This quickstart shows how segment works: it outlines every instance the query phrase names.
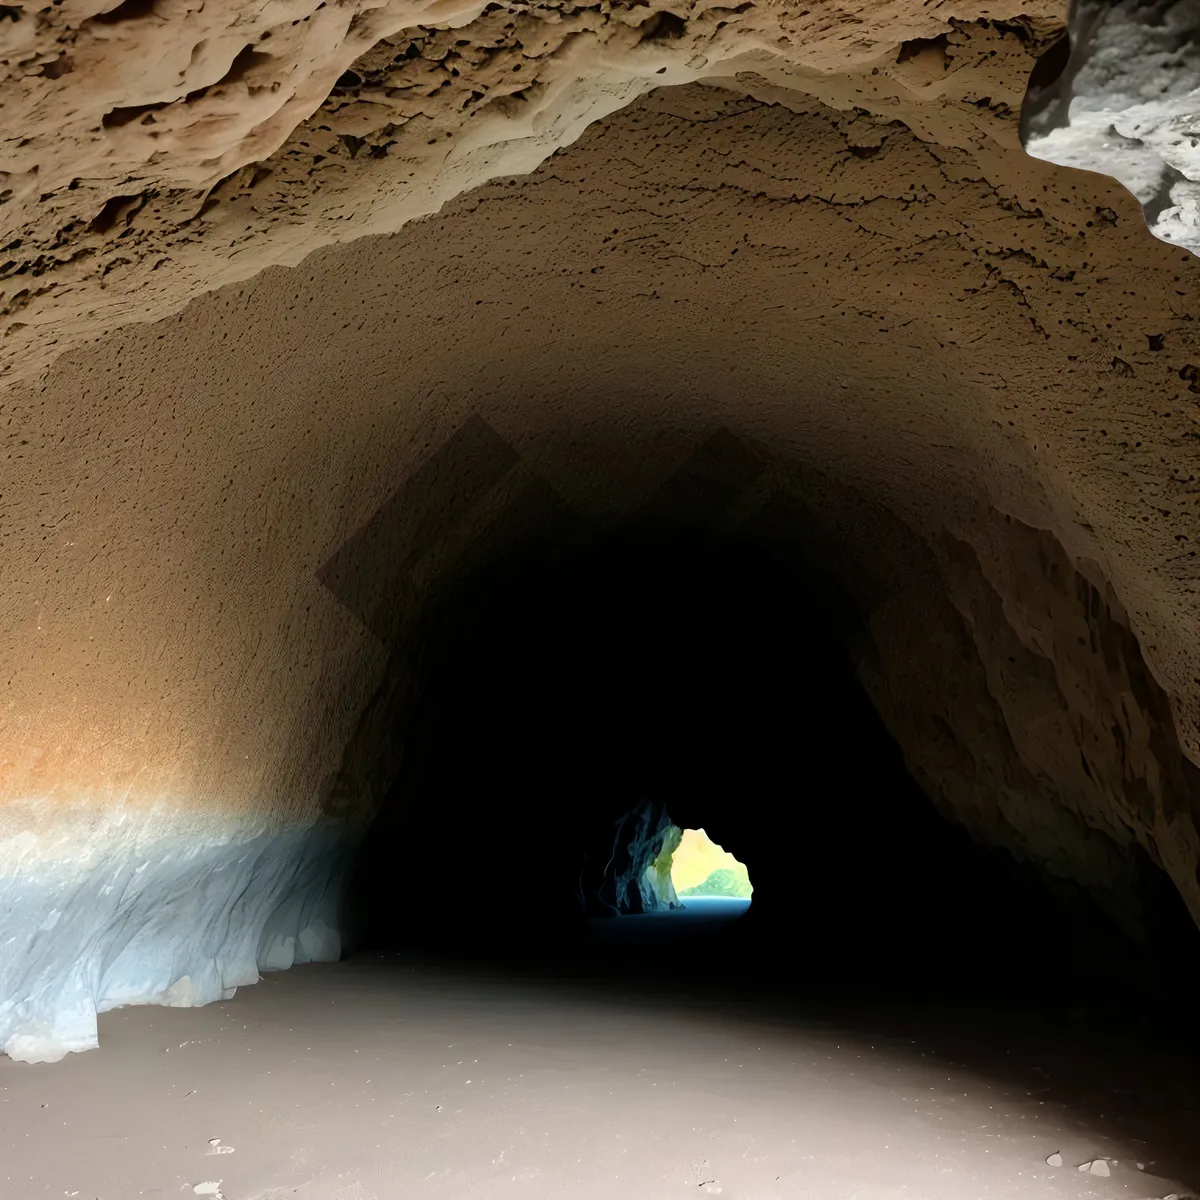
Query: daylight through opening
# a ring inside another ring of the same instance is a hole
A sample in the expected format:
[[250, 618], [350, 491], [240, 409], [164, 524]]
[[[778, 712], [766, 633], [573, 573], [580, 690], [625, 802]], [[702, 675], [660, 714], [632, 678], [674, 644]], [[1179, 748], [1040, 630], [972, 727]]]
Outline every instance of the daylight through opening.
[[750, 907], [753, 889], [747, 867], [709, 837], [704, 829], [687, 829], [682, 831], [679, 843], [671, 855], [669, 871], [675, 892], [685, 909], [742, 912]]

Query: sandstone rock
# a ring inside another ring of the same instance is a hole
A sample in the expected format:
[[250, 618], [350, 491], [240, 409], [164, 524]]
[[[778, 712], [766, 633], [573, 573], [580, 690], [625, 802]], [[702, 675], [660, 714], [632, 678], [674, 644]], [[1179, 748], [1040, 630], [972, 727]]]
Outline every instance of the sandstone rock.
[[919, 127], [958, 147], [995, 135], [994, 112], [969, 103], [981, 86], [1004, 108], [1016, 109], [1033, 55], [1061, 24], [1056, 4], [982, 0], [966, 20], [946, 18], [910, 1], [821, 0], [801, 11], [770, 2], [727, 8], [692, 2], [677, 12], [661, 0], [645, 6], [484, 4], [479, 0], [390, 0], [383, 4], [222, 0], [199, 8], [79, 0], [39, 13], [15, 7], [0, 53], [0, 92], [11, 134], [4, 143], [6, 253], [15, 257], [0, 270], [0, 311], [5, 349], [0, 371], [35, 375], [57, 354], [122, 322], [162, 318], [205, 290], [248, 278], [270, 264], [294, 264], [319, 246], [395, 229], [486, 180], [529, 170], [595, 122], [659, 86], [734, 79], [753, 95], [814, 95], [840, 106], [894, 117], [920, 107]]

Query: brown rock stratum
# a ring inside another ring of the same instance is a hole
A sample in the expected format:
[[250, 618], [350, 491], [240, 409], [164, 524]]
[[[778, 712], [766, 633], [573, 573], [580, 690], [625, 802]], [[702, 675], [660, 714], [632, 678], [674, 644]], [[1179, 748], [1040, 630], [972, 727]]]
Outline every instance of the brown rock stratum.
[[942, 811], [976, 835], [1090, 887], [1135, 923], [1134, 849], [1160, 864], [1200, 920], [1200, 527], [1200, 334], [1195, 325], [1197, 260], [1150, 237], [1137, 202], [1111, 180], [1028, 158], [1016, 126], [1030, 70], [1066, 20], [1057, 4], [861, 3], [703, 5], [181, 4], [130, 0], [108, 13], [68, 2], [4, 10], [5, 304], [2, 507], [4, 712], [0, 892], [18, 918], [0, 959], [0, 1040], [11, 1055], [38, 1060], [95, 1044], [95, 1011], [130, 1002], [204, 1003], [276, 966], [337, 955], [340, 855], [378, 808], [396, 771], [393, 735], [412, 712], [419, 636], [454, 582], [570, 515], [583, 530], [604, 530], [640, 512], [680, 470], [701, 473], [723, 497], [722, 527], [827, 570], [862, 614], [853, 653], [862, 679], [915, 776]]
[[1017, 109], [1033, 52], [1062, 27], [1054, 6], [822, 2], [794, 9], [784, 5], [547, 4], [407, 3], [167, 4], [129, 0], [111, 9], [69, 2], [40, 9], [11, 5], [2, 20], [4, 256], [2, 296], [6, 371], [37, 372], [52, 353], [132, 320], [159, 318], [205, 290], [251, 277], [269, 264], [295, 264], [317, 247], [395, 229], [488, 179], [530, 170], [593, 123], [658, 86], [709, 80], [773, 97], [776, 88], [891, 117], [905, 114], [922, 134], [949, 145], [972, 144], [997, 133], [995, 117]]

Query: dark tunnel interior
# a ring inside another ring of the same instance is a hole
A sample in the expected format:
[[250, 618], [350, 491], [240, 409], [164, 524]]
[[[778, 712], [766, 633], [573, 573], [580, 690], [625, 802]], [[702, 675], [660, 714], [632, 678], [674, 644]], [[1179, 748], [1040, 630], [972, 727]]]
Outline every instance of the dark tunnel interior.
[[[1190, 1006], [1198, 936], [1167, 877], [1145, 860], [1145, 936], [1129, 934], [1089, 892], [999, 850], [985, 848], [941, 815], [918, 787], [855, 675], [852, 655], [861, 622], [852, 603], [822, 572], [734, 538], [618, 536], [571, 557], [510, 559], [462, 584], [441, 603], [425, 643], [420, 701], [405, 738], [402, 773], [364, 843], [350, 880], [357, 950], [413, 950], [437, 958], [694, 991], [725, 988], [788, 1005], [801, 997], [973, 998], [1001, 1005], [1014, 1000], [1067, 1016], [1164, 1013], [1164, 1001]], [[642, 803], [661, 804], [677, 826], [702, 828], [749, 867], [756, 889], [749, 913], [708, 931], [703, 981], [692, 958], [663, 952], [671, 919], [657, 918], [651, 938], [644, 918], [615, 917], [629, 937], [590, 939], [597, 911], [580, 892], [587, 864], [611, 855], [614, 822]]]

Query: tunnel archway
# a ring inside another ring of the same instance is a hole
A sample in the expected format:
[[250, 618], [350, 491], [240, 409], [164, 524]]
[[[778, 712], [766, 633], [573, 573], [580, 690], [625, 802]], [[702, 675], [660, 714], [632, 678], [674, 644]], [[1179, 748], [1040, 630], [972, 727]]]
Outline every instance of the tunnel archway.
[[[406, 744], [397, 783], [365, 842], [352, 885], [361, 948], [408, 948], [511, 964], [578, 949], [586, 917], [653, 911], [658, 900], [638, 881], [680, 827], [720, 827], [727, 846], [755, 864], [755, 905], [721, 943], [737, 978], [796, 982], [806, 992], [864, 984], [929, 991], [1015, 992], [1078, 1007], [1080, 987], [1103, 1007], [1142, 1000], [1160, 986], [1167, 947], [1191, 944], [1193, 930], [1182, 906], [1148, 859], [1136, 869], [1146, 926], [1134, 932], [1105, 911], [1102, 897], [999, 849], [987, 849], [935, 810], [865, 692], [853, 656], [864, 630], [862, 608], [797, 540], [784, 556], [753, 521], [735, 534], [710, 522], [631, 523], [612, 533], [582, 538], [570, 554], [514, 556], [462, 580], [426, 625], [413, 723], [394, 732]], [[404, 847], [406, 887], [431, 900], [417, 915], [392, 871]], [[494, 877], [491, 890], [458, 883]], [[658, 937], [641, 962], [658, 959]]]
[[[661, 1144], [631, 1168], [621, 1145], [583, 1159], [593, 1116], [620, 1109], [639, 1136], [654, 1127], [674, 1064], [646, 1083], [647, 1045], [679, 1047], [680, 1005], [628, 1047], [629, 1008], [600, 1005], [611, 1062], [564, 1056], [595, 1083], [583, 1108], [560, 1103], [577, 1078], [519, 1085], [561, 1014], [544, 1001], [473, 1057], [442, 1060], [500, 993], [411, 961], [446, 956], [714, 997], [740, 1036], [703, 1040], [734, 1065], [702, 1077], [736, 1093], [757, 999], [868, 998], [871, 1041], [894, 991], [1013, 1007], [1109, 1005], [1117, 1032], [1153, 1020], [1173, 1056], [1195, 1033], [1171, 1008], [1193, 1003], [1200, 890], [1200, 623], [1195, 620], [1195, 260], [1151, 239], [1124, 188], [1023, 154], [1016, 124], [1022, 96], [1080, 81], [1055, 4], [999, 15], [916, 3], [661, 7], [662, 3], [410, 8], [317, 4], [308, 17], [234, 1], [176, 15], [143, 4], [0, 10], [18, 48], [8, 110], [31, 126], [0, 194], [10, 222], [0, 373], [22, 382], [3, 398], [6, 585], [0, 1049], [34, 1063], [96, 1046], [97, 1027], [137, 1029], [136, 1005], [213, 1006], [189, 1017], [215, 1036], [158, 1041], [180, 1014], [141, 1013], [155, 1089], [192, 1045], [246, 1108], [278, 1112], [302, 1062], [342, 1114], [353, 1170], [399, 1145], [430, 1196], [524, 1197], [530, 1176], [556, 1194], [682, 1195], [721, 1186], [707, 1165], [716, 1131], [726, 1163], [747, 1158], [736, 1105], [677, 1126], [673, 1182], [659, 1186]], [[756, 869], [754, 914], [713, 934], [706, 966], [622, 935], [679, 912], [665, 862], [682, 827], [712, 828]], [[812, 1192], [811, 1161], [837, 1125], [813, 1123], [801, 1149], [790, 1104], [807, 1102], [786, 1029], [753, 1117], [781, 1121], [765, 1168], [735, 1193]], [[564, 1113], [577, 1166], [547, 1177], [542, 1145], [484, 1147], [481, 1122], [443, 1139], [486, 1083], [488, 1101]], [[1133, 189], [1162, 236], [1193, 245], [1199, 184], [1165, 154]], [[108, 1131], [57, 1116], [70, 1088], [28, 1106], [45, 1139], [25, 1138], [46, 1190], [81, 1193], [57, 1142], [73, 1133], [89, 1158]], [[1020, 1130], [1005, 1169], [1023, 1186], [1039, 1159], [1068, 1191], [1115, 1149], [1039, 1145]], [[1176, 86], [1199, 61], [1175, 0], [1075, 6], [1167, 31]], [[937, 1195], [952, 1169], [933, 1121], [903, 1183]], [[850, 1145], [834, 1195], [870, 1161], [895, 1182], [894, 1104], [878, 1108], [882, 1158]], [[1131, 180], [1163, 129], [1113, 119], [1111, 141]], [[222, 1184], [159, 1162], [145, 1188], [221, 1196]], [[360, 1195], [323, 1145], [325, 1175], [268, 1188]], [[956, 1191], [996, 1192], [992, 1141]], [[158, 1136], [160, 1093], [123, 1119]], [[874, 1046], [856, 1037], [837, 1061], [845, 1081]], [[1189, 100], [1168, 148], [1193, 156]], [[90, 1192], [139, 1191], [120, 1165]], [[326, 962], [238, 997], [264, 972]], [[994, 1098], [973, 1082], [970, 1109], [987, 1128]], [[321, 1139], [304, 1146], [265, 1152], [302, 1167]], [[844, 1047], [817, 1036], [803, 1046], [827, 1064]], [[187, 1061], [171, 1085], [197, 1102]], [[113, 322], [171, 318], [109, 334]]]
[[[4, 986], [20, 1003], [2, 1014], [4, 1046], [31, 1058], [95, 1046], [95, 1012], [129, 1001], [207, 1004], [271, 969], [340, 953], [340, 866], [404, 769], [414, 768], [443, 723], [424, 680], [458, 612], [479, 620], [483, 570], [514, 580], [574, 535], [636, 518], [641, 528], [689, 508], [707, 480], [724, 499], [737, 541], [841, 583], [862, 618], [853, 669], [926, 798], [980, 841], [1084, 888], [1112, 916], [1144, 924], [1139, 894], [1148, 861], [1197, 908], [1194, 644], [1187, 537], [1193, 422], [1186, 385], [1196, 340], [1173, 299], [1191, 286], [1192, 261], [1150, 239], [1120, 188], [1031, 160], [1015, 146], [937, 154], [922, 134], [812, 102], [797, 109], [711, 88], [665, 88], [604, 122], [540, 171], [489, 186], [407, 233], [317, 254], [302, 267], [217, 293], [168, 324], [124, 329], [102, 348], [62, 359], [46, 388], [17, 398], [42, 432], [9, 460], [18, 491], [79, 497], [68, 528], [40, 510], [14, 535], [10, 685], [26, 713], [11, 739], [14, 847], [38, 845], [44, 886], [12, 881], [24, 948]], [[543, 881], [559, 874], [550, 854], [523, 877], [548, 925], [563, 920]], [[1153, 510], [1133, 464], [1148, 453], [1172, 472]], [[1020, 31], [978, 30], [944, 61], [970, 54], [976, 34], [1029, 62]], [[458, 888], [452, 846], [431, 823], [447, 897]], [[902, 73], [939, 64], [937, 45], [904, 57]], [[551, 270], [531, 269], [528, 245], [555, 247]], [[91, 554], [124, 589], [95, 588]], [[1137, 306], [1119, 288], [1126, 263], [1137, 278]], [[454, 373], [446, 372], [446, 330], [453, 330]]]
[[[1076, 1023], [1081, 1006], [1116, 1008], [1110, 1031], [1153, 1021], [1175, 1069], [1194, 999], [1200, 893], [1200, 640], [1195, 572], [1197, 332], [1188, 319], [1195, 260], [1153, 240], [1123, 187], [1030, 158], [1018, 144], [1020, 94], [1075, 80], [1055, 4], [999, 17], [904, 2], [675, 8], [647, 3], [411, 10], [317, 3], [310, 16], [247, 13], [241, 0], [173, 16], [143, 4], [0, 10], [21, 60], [4, 86], [33, 127], [0, 197], [12, 219], [0, 370], [32, 382], [4, 395], [5, 623], [0, 1049], [34, 1063], [96, 1046], [98, 1030], [141, 1030], [149, 1104], [91, 1106], [162, 1145], [196, 1140], [195, 1045], [211, 1070], [200, 1091], [275, 1115], [307, 1069], [309, 1114], [343, 1115], [342, 1162], [297, 1118], [303, 1146], [255, 1137], [261, 1151], [313, 1176], [269, 1180], [243, 1142], [229, 1193], [363, 1195], [369, 1160], [405, 1154], [403, 1184], [448, 1200], [553, 1194], [692, 1196], [719, 1184], [709, 1157], [747, 1161], [747, 1114], [775, 1141], [735, 1194], [814, 1192], [811, 1162], [876, 1104], [879, 1154], [856, 1135], [823, 1190], [842, 1195], [866, 1172], [932, 1194], [1017, 1193], [1044, 1164], [1058, 1193], [1118, 1162], [1113, 1144], [1038, 1146], [1034, 1098], [995, 1127], [990, 1083], [963, 1080], [980, 1131], [973, 1164], [947, 1157], [938, 1115], [899, 1165], [890, 1132], [913, 1116], [880, 1095], [930, 1083], [897, 994], [953, 1003], [1004, 1052], [985, 1012], [1067, 1009], [1068, 1059], [1097, 1057]], [[701, 1039], [723, 1067], [696, 1077], [689, 1114], [657, 1145], [650, 1138], [687, 1045], [681, 1003], [631, 1041], [632, 1007], [601, 1003], [576, 1036], [609, 1052], [599, 1065], [553, 1042], [567, 1005], [525, 1004], [540, 968], [605, 988], [660, 986], [713, 999], [728, 1037]], [[704, 961], [623, 935], [677, 914], [664, 861], [681, 827], [710, 827], [756, 869], [754, 913], [712, 934]], [[73, 1135], [90, 1163], [105, 1138], [66, 1088], [28, 1104], [29, 1191], [83, 1192], [59, 1141]], [[759, 1037], [751, 1014], [788, 1012], [828, 989], [834, 1020], [867, 1003], [860, 1037]], [[220, 1197], [223, 1184], [162, 1161], [85, 1182], [90, 1194], [181, 1189]], [[882, 1024], [902, 1035], [908, 1061], [876, 1061], [875, 1087], [844, 1090], [829, 1122], [796, 1122], [860, 1069]], [[775, 1061], [751, 1107], [696, 1111], [695, 1096], [736, 1095], [762, 1045]], [[414, 966], [414, 956], [521, 968], [519, 989]], [[1195, 183], [1157, 173], [1146, 210], [1195, 217]], [[587, 1137], [615, 1109], [642, 1143], [640, 1162]], [[182, 1111], [159, 1137], [167, 1051]], [[1092, 10], [1172, 16], [1190, 7], [1148, 0]], [[61, 1069], [68, 1080], [133, 1061], [119, 1052]], [[578, 1156], [546, 1173], [549, 1133]], [[325, 962], [239, 995], [261, 973]], [[212, 1007], [196, 1014], [130, 1012], [140, 1005]], [[151, 77], [178, 48], [179, 77]]]

